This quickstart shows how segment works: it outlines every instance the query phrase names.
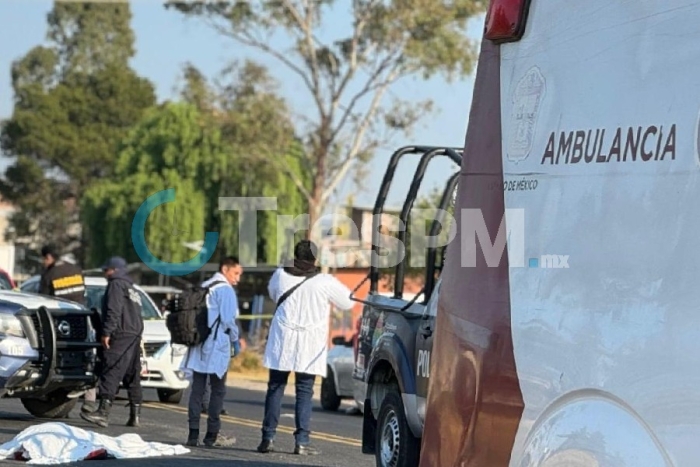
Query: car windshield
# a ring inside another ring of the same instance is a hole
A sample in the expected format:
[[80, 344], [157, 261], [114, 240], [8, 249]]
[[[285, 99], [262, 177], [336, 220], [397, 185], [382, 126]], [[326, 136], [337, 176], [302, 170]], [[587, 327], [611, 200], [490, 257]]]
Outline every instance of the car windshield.
[[[86, 289], [87, 307], [92, 308], [101, 309], [101, 304], [107, 286], [88, 285]], [[142, 316], [144, 320], [161, 319], [160, 315], [144, 292], [138, 290], [142, 303]]]

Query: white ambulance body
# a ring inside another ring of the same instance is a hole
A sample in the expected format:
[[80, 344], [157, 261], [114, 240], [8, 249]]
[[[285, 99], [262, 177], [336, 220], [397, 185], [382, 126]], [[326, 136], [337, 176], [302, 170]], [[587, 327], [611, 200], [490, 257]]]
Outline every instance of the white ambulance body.
[[[440, 298], [420, 466], [553, 467], [699, 467], [700, 461], [700, 131], [700, 0], [492, 0], [479, 62], [456, 207], [459, 240], [449, 245]], [[504, 217], [508, 235], [507, 252], [492, 262], [489, 247], [463, 224], [465, 209], [480, 209], [493, 241]], [[467, 264], [471, 249], [476, 250], [476, 264]]]

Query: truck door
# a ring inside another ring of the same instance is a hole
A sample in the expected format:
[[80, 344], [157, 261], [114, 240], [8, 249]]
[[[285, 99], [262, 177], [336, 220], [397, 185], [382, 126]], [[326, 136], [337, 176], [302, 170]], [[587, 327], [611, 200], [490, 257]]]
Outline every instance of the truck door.
[[416, 375], [416, 391], [418, 415], [421, 425], [423, 425], [425, 418], [425, 411], [429, 384], [431, 353], [434, 336], [435, 320], [437, 313], [438, 292], [441, 283], [439, 280], [434, 291], [425, 309], [425, 313], [421, 321], [416, 337], [415, 349]]

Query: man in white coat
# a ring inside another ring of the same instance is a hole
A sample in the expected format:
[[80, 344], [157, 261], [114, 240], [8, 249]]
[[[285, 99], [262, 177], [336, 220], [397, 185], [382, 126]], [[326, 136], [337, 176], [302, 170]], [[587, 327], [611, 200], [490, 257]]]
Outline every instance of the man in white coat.
[[295, 373], [296, 406], [295, 415], [295, 454], [308, 455], [320, 452], [309, 444], [313, 389], [316, 376], [325, 377], [327, 365], [327, 343], [329, 334], [330, 306], [334, 305], [341, 310], [350, 310], [354, 304], [350, 297], [351, 291], [333, 276], [319, 273], [315, 263], [315, 245], [309, 241], [301, 241], [294, 248], [294, 265], [277, 269], [270, 280], [268, 287], [269, 295], [276, 303], [286, 292], [295, 287], [278, 307], [272, 320], [265, 351], [263, 365], [270, 370], [262, 430], [262, 441], [257, 450], [263, 453], [274, 451], [274, 439], [280, 416], [282, 399], [290, 371]]
[[239, 332], [235, 321], [238, 313], [237, 297], [233, 286], [238, 284], [243, 270], [237, 258], [233, 257], [226, 257], [221, 260], [218, 273], [201, 285], [205, 287], [211, 286], [207, 297], [208, 323], [212, 330], [207, 339], [200, 345], [189, 348], [182, 364], [183, 370], [192, 374], [192, 386], [189, 401], [188, 414], [189, 432], [187, 446], [197, 446], [199, 442], [199, 431], [203, 399], [207, 383], [211, 384], [211, 393], [208, 410], [207, 431], [203, 441], [206, 446], [213, 447], [229, 446], [235, 443], [235, 438], [223, 436], [220, 432], [220, 416], [226, 391], [226, 378], [232, 354], [232, 348], [238, 344]]

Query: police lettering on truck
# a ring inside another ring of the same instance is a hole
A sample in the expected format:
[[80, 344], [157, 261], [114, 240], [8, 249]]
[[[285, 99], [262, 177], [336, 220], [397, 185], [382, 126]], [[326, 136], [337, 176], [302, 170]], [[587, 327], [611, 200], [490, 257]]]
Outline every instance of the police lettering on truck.
[[419, 350], [418, 353], [417, 372], [417, 376], [425, 378], [429, 378], [430, 374], [430, 356], [431, 352], [428, 350]]

